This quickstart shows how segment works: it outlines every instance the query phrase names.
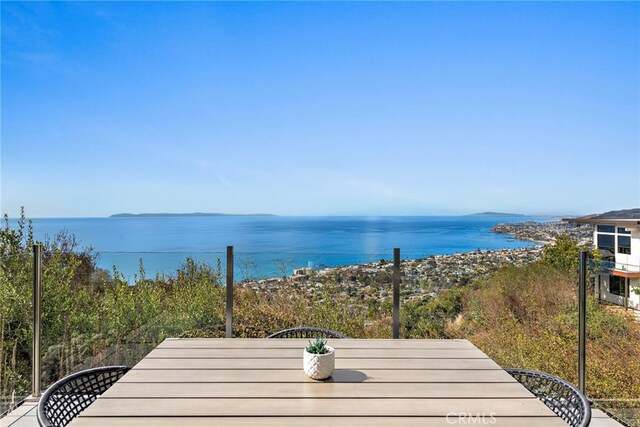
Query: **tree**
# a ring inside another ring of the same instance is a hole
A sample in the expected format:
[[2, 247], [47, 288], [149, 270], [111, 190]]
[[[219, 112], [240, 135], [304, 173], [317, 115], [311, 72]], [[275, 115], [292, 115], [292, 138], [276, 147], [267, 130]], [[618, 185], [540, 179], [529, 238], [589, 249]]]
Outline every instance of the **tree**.
[[594, 259], [600, 259], [600, 253], [589, 247], [578, 246], [577, 240], [573, 239], [566, 234], [561, 234], [556, 239], [555, 244], [545, 246], [543, 252], [542, 263], [567, 271], [578, 271], [579, 252], [586, 250], [590, 251], [590, 257]]

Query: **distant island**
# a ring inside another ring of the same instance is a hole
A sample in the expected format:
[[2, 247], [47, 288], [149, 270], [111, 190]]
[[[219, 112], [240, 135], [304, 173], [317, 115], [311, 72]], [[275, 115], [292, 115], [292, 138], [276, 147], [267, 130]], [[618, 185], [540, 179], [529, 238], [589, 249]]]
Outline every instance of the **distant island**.
[[511, 213], [491, 212], [480, 212], [482, 213], [478, 213], [467, 215], [468, 216], [491, 216], [510, 217], [523, 217], [527, 215], [521, 214]]
[[272, 214], [261, 213], [249, 214], [236, 214], [214, 213], [209, 213], [195, 212], [193, 213], [142, 213], [138, 214], [126, 213], [119, 213], [108, 216], [111, 218], [124, 217], [202, 217], [235, 216], [276, 216]]

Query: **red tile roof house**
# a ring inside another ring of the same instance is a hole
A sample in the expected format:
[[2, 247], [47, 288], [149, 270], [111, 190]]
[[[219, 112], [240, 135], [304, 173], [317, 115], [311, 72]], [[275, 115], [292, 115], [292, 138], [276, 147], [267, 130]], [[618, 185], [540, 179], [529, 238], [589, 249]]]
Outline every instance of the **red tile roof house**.
[[602, 261], [595, 279], [595, 290], [600, 299], [616, 304], [635, 309], [640, 311], [640, 208], [634, 208], [575, 218], [562, 219], [568, 222], [580, 224], [591, 224], [595, 226], [594, 233], [594, 244], [602, 256]]

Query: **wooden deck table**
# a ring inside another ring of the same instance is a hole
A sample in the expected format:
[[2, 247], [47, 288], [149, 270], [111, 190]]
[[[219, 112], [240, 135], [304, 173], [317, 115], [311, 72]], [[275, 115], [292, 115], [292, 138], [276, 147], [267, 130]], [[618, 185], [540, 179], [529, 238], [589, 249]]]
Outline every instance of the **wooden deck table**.
[[564, 422], [498, 365], [467, 340], [388, 340], [330, 339], [328, 343], [336, 348], [336, 370], [331, 380], [319, 381], [310, 380], [302, 370], [302, 355], [307, 339], [167, 339], [151, 352], [70, 424], [74, 427], [103, 426], [383, 426], [451, 426], [477, 425], [500, 426], [567, 426]]

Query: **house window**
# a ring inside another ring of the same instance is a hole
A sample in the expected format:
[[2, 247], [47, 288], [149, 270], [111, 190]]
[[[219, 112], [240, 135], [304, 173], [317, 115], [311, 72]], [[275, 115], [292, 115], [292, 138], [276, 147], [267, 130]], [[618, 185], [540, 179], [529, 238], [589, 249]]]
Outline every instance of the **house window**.
[[603, 250], [607, 250], [614, 254], [615, 251], [615, 235], [610, 235], [597, 233], [597, 248]]
[[622, 227], [618, 227], [617, 229], [617, 233], [620, 234], [631, 234], [631, 232]]
[[611, 233], [615, 233], [616, 227], [613, 225], [597, 225], [597, 230], [598, 232]]
[[630, 236], [618, 236], [618, 253], [625, 254], [631, 254], [631, 240]]
[[609, 293], [620, 296], [625, 296], [625, 283], [626, 279], [622, 277], [616, 276], [610, 276], [609, 285]]

